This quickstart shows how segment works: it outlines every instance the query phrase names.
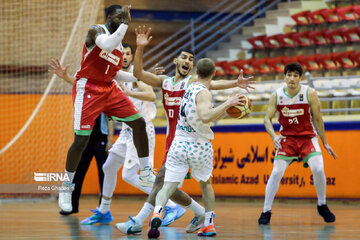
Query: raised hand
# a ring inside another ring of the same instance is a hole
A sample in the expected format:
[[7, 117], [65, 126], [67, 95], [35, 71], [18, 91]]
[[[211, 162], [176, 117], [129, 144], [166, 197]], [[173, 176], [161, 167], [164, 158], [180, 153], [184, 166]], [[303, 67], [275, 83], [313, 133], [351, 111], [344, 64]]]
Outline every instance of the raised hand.
[[139, 26], [138, 29], [135, 29], [136, 35], [136, 42], [138, 47], [144, 47], [149, 44], [152, 38], [152, 36], [149, 37], [149, 35], [151, 32], [151, 28], [146, 29], [145, 24], [143, 27]]
[[121, 10], [122, 10], [123, 20], [124, 23], [127, 24], [130, 22], [131, 22], [131, 17], [130, 13], [131, 5], [127, 5], [123, 6]]
[[155, 64], [152, 69], [152, 73], [156, 75], [161, 75], [165, 73], [165, 71], [164, 67], [160, 66], [162, 67], [158, 67], [158, 64]]
[[66, 78], [68, 69], [70, 65], [68, 63], [64, 68], [61, 64], [58, 59], [51, 59], [51, 60], [48, 64], [49, 67], [48, 72], [53, 73], [51, 74], [55, 74], [60, 78], [64, 79]]
[[239, 76], [237, 80], [237, 86], [244, 89], [249, 93], [249, 89], [248, 88], [252, 89], [256, 89], [253, 87], [249, 85], [251, 84], [256, 84], [256, 81], [248, 81], [254, 78], [252, 77], [254, 76], [251, 76], [247, 78], [246, 79], [243, 75], [243, 71], [241, 68]]
[[323, 145], [324, 147], [331, 156], [333, 156], [334, 159], [337, 159], [337, 156], [331, 147], [328, 143], [326, 143]]

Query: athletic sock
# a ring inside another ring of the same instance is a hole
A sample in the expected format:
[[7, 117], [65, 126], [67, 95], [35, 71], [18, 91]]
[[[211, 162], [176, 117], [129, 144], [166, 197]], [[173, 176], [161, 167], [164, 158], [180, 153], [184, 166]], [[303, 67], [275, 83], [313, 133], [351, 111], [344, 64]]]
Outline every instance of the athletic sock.
[[71, 184], [73, 181], [76, 170], [75, 172], [70, 172], [66, 170], [65, 171], [65, 172], [68, 176], [69, 177], [69, 181], [64, 181], [64, 183]]
[[175, 203], [171, 200], [169, 199], [166, 205], [168, 207], [172, 208], [176, 207], [176, 203]]
[[144, 204], [142, 209], [141, 210], [135, 218], [136, 219], [138, 223], [142, 225], [143, 223], [147, 218], [150, 214], [154, 208], [154, 206], [147, 202], [144, 203], [146, 204]]
[[139, 159], [140, 168], [142, 171], [145, 167], [149, 166], [149, 157], [142, 157], [140, 158]]
[[211, 212], [206, 212], [205, 214], [205, 218], [204, 225], [205, 227], [210, 225], [214, 224], [213, 219], [214, 221], [214, 211], [209, 211]]
[[110, 212], [110, 209], [111, 199], [108, 200], [103, 198], [102, 197], [100, 206], [99, 208], [100, 212], [104, 214], [108, 212], [109, 210]]
[[186, 206], [186, 208], [187, 208], [194, 212], [195, 214], [195, 216], [201, 216], [205, 214], [205, 208], [203, 207], [195, 201], [196, 200], [190, 199], [192, 200], [190, 205]]

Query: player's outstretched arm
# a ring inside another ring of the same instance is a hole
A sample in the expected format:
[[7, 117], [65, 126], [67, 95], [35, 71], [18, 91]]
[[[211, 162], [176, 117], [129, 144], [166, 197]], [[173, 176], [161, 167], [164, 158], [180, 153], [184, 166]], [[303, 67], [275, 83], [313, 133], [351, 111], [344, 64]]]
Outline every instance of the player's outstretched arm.
[[276, 111], [276, 95], [277, 94], [273, 93], [270, 98], [268, 107], [264, 120], [264, 122], [266, 130], [271, 137], [273, 141], [274, 147], [276, 149], [280, 149], [281, 147], [281, 139], [284, 137], [280, 135], [276, 135], [275, 131], [273, 127], [272, 120], [275, 115]]
[[113, 144], [114, 132], [114, 121], [107, 119], [108, 129], [108, 140], [106, 148], [106, 151], [109, 151], [111, 148]]
[[144, 49], [150, 42], [153, 36], [149, 36], [150, 32], [151, 32], [151, 28], [147, 29], [144, 25], [143, 27], [139, 26], [139, 28], [135, 29], [136, 35], [137, 48], [136, 48], [134, 60], [134, 76], [141, 81], [151, 86], [161, 88], [162, 86], [162, 81], [167, 77], [163, 75], [158, 76], [152, 73], [143, 70], [143, 55]]
[[116, 80], [120, 82], [136, 82], [138, 79], [131, 73], [125, 71], [119, 70], [116, 74], [114, 78]]
[[130, 11], [131, 7], [132, 6], [128, 5], [122, 7], [122, 11], [123, 23], [119, 25], [118, 29], [113, 33], [110, 35], [105, 34], [105, 33], [104, 29], [99, 26], [95, 25], [94, 25], [89, 29], [88, 34], [86, 40], [86, 46], [89, 47], [93, 46], [95, 44], [104, 51], [111, 52], [120, 44], [124, 37], [128, 27], [128, 24], [131, 20]]
[[241, 69], [237, 80], [212, 80], [210, 85], [210, 89], [213, 90], [218, 90], [231, 88], [238, 87], [245, 89], [248, 93], [249, 91], [249, 89], [253, 89], [255, 88], [249, 85], [252, 84], [256, 84], [256, 81], [252, 81], [253, 77], [253, 76], [246, 78], [243, 75], [243, 70]]
[[138, 92], [129, 90], [128, 88], [121, 83], [119, 83], [120, 86], [122, 90], [125, 94], [126, 95], [130, 97], [136, 98], [143, 101], [150, 101], [152, 102], [156, 100], [156, 96], [154, 92], [152, 87], [140, 81], [137, 82], [139, 90]]
[[49, 69], [48, 71], [53, 74], [55, 74], [60, 78], [64, 80], [68, 83], [72, 85], [74, 83], [75, 79], [75, 77], [70, 76], [67, 71], [70, 65], [68, 64], [63, 67], [58, 59], [50, 59], [52, 60], [48, 63]]
[[313, 88], [309, 88], [308, 92], [309, 100], [311, 111], [313, 121], [317, 131], [322, 141], [324, 147], [330, 155], [332, 155], [334, 159], [337, 159], [337, 156], [331, 147], [328, 143], [325, 136], [325, 129], [323, 120], [322, 116], [320, 112], [320, 101], [317, 93]]
[[202, 90], [197, 94], [196, 99], [196, 107], [199, 117], [203, 123], [206, 123], [213, 122], [225, 116], [224, 113], [229, 107], [237, 105], [244, 105], [245, 103], [240, 99], [241, 95], [242, 94], [236, 94], [232, 96], [228, 96], [230, 97], [225, 102], [214, 108], [212, 108], [212, 97], [211, 93], [207, 90]]

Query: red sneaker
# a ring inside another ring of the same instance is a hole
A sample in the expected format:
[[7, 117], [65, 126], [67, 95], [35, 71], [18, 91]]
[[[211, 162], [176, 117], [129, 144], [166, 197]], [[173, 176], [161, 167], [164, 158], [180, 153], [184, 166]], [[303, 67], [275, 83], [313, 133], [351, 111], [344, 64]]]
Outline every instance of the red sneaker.
[[158, 238], [160, 235], [160, 231], [158, 229], [161, 225], [162, 221], [162, 218], [160, 214], [158, 213], [154, 213], [151, 218], [149, 223], [148, 232], [148, 237], [151, 238]]
[[208, 226], [204, 226], [199, 230], [198, 235], [198, 236], [202, 236], [209, 237], [214, 236], [216, 235], [216, 231], [214, 226], [213, 224]]

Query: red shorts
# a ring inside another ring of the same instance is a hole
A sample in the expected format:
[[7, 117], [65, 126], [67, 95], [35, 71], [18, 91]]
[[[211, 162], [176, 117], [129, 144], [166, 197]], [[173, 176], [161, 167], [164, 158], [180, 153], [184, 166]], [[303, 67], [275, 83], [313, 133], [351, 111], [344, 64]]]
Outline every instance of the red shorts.
[[278, 149], [275, 154], [275, 160], [280, 159], [293, 161], [297, 161], [300, 156], [303, 160], [304, 167], [308, 167], [307, 162], [309, 158], [315, 155], [321, 155], [321, 149], [319, 145], [318, 138], [317, 136], [312, 138], [307, 136], [298, 136], [294, 137], [290, 136], [285, 136], [287, 137], [281, 140], [281, 149]]
[[[172, 143], [174, 139], [174, 133], [172, 136], [171, 134], [167, 136], [166, 139], [166, 150], [165, 155], [163, 161], [162, 165], [163, 163], [164, 165], [167, 159], [167, 155], [171, 146]], [[169, 130], [169, 132], [174, 132], [170, 130]]]
[[162, 164], [163, 166], [166, 162], [167, 158], [167, 156], [169, 149], [166, 149], [165, 155], [163, 160]]
[[136, 108], [131, 101], [121, 90], [115, 81], [109, 83], [95, 82], [82, 78], [75, 82], [72, 93], [74, 108], [74, 130], [77, 135], [90, 135], [93, 127], [95, 124], [96, 119], [102, 112], [114, 120], [123, 121], [132, 121], [141, 118], [141, 116]]

